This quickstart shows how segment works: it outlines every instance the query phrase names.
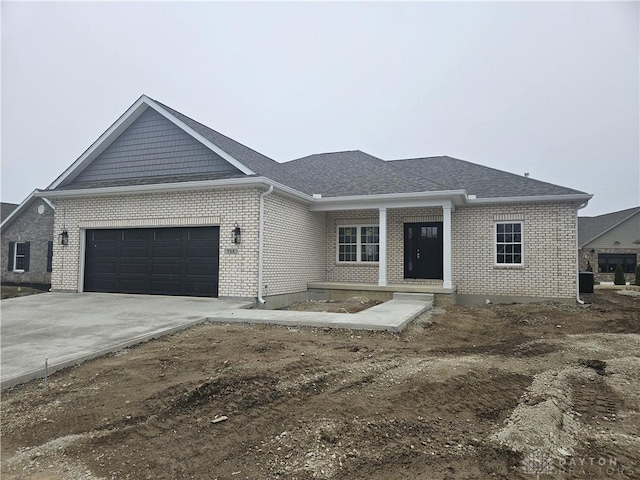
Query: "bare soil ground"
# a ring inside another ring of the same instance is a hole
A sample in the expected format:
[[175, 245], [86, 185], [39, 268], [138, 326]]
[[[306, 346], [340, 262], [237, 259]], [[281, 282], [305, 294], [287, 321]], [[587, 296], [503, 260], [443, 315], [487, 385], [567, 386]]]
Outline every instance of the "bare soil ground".
[[316, 301], [311, 301], [295, 303], [281, 309], [283, 310], [296, 311], [310, 311], [319, 312], [342, 313], [357, 313], [382, 303], [381, 301], [361, 296], [355, 296], [343, 301], [332, 301], [328, 300]]
[[54, 374], [47, 392], [39, 381], [2, 392], [2, 479], [374, 479], [430, 479], [640, 478], [640, 297], [604, 291], [585, 297], [591, 306], [544, 304], [446, 308], [422, 316], [400, 334], [246, 325], [203, 325]]

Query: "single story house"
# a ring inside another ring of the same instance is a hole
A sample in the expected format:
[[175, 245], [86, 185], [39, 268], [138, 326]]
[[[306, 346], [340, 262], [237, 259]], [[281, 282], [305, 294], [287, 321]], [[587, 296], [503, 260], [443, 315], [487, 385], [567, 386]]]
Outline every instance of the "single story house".
[[640, 255], [640, 207], [637, 207], [592, 217], [579, 217], [578, 222], [579, 253], [580, 269], [585, 270], [589, 264], [593, 270], [595, 280], [601, 282], [613, 282], [617, 265], [621, 263], [627, 282], [634, 282], [636, 269]]
[[87, 291], [253, 298], [272, 307], [320, 293], [330, 296], [355, 292], [432, 292], [441, 300], [462, 302], [559, 300], [574, 302], [577, 296], [577, 210], [589, 202], [590, 194], [448, 157], [433, 157], [387, 161], [359, 151], [316, 154], [281, 164], [155, 100], [143, 95], [80, 157], [39, 195], [55, 203], [55, 238], [65, 238], [65, 244], [54, 242], [52, 289], [79, 293]]
[[0, 228], [2, 265], [1, 270], [1, 280], [2, 284], [30, 285], [48, 289], [51, 283], [53, 244], [54, 212], [53, 204], [45, 198], [37, 197], [38, 190], [34, 190], [20, 205], [15, 206], [2, 221]]

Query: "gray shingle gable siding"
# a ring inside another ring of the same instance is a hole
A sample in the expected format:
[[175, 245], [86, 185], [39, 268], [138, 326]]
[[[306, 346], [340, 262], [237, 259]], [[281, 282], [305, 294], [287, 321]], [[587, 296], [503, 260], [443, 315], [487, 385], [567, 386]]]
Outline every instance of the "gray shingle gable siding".
[[586, 194], [580, 191], [548, 183], [454, 158], [445, 156], [408, 159], [390, 161], [390, 163], [404, 169], [413, 174], [447, 186], [451, 189], [465, 189], [469, 195], [475, 195], [480, 198], [517, 197], [557, 195]]
[[286, 178], [280, 164], [272, 159], [228, 137], [159, 102], [154, 100], [159, 105], [195, 131], [227, 153], [257, 174], [271, 179], [286, 185]]
[[144, 112], [85, 169], [67, 187], [95, 185], [104, 182], [122, 182], [126, 184], [134, 184], [141, 179], [209, 174], [220, 178], [242, 174], [239, 170], [157, 112], [151, 107]]

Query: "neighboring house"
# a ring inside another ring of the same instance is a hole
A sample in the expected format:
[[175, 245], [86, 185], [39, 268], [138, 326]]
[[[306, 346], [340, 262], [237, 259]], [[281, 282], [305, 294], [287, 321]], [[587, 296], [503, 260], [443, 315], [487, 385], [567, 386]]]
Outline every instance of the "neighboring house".
[[360, 151], [318, 154], [281, 164], [143, 95], [78, 159], [40, 195], [56, 205], [54, 237], [68, 234], [68, 245], [54, 242], [52, 289], [62, 291], [90, 291], [253, 298], [272, 306], [306, 298], [309, 292], [335, 295], [366, 291], [373, 294], [397, 291], [435, 293], [441, 301], [474, 302], [555, 299], [573, 302], [577, 295], [577, 209], [587, 204], [592, 195], [444, 156], [387, 162]]
[[0, 204], [1, 211], [0, 209], [0, 222], [3, 222], [9, 214], [10, 214], [20, 205], [11, 203], [4, 203], [4, 202]]
[[21, 204], [17, 206], [4, 218], [4, 206], [13, 204], [3, 204], [3, 220], [0, 226], [2, 265], [1, 278], [2, 284], [25, 284], [48, 287], [51, 281], [53, 242], [54, 209], [50, 201], [45, 198], [36, 197], [38, 190], [34, 190]]
[[615, 270], [619, 263], [623, 266], [625, 277], [628, 282], [635, 282], [635, 274], [640, 255], [640, 206], [624, 210], [592, 217], [579, 217], [579, 249], [580, 268], [584, 271], [589, 263], [592, 267], [595, 280], [611, 282], [614, 280]]

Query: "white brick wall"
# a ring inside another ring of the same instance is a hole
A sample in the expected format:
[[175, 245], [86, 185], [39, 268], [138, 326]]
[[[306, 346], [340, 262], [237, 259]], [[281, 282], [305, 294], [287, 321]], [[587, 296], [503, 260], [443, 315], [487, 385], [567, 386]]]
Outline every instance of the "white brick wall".
[[[54, 241], [52, 289], [78, 290], [81, 260], [81, 229], [113, 227], [120, 228], [154, 226], [220, 225], [220, 265], [219, 296], [255, 297], [257, 293], [258, 203], [260, 191], [255, 189], [192, 191], [78, 198], [57, 200], [54, 232], [58, 233], [65, 227], [69, 233], [69, 245], [63, 246]], [[242, 243], [238, 245], [231, 244], [231, 232], [236, 221], [242, 229]], [[225, 248], [238, 248], [238, 254], [225, 254]]]
[[264, 276], [264, 296], [305, 291], [309, 281], [324, 280], [326, 269], [326, 214], [322, 212], [309, 212], [309, 206], [274, 193], [265, 198]]
[[[573, 298], [576, 291], [575, 208], [569, 204], [559, 204], [540, 203], [524, 205], [479, 206], [459, 208], [452, 214], [452, 245], [453, 281], [461, 294], [482, 294], [561, 298]], [[494, 223], [500, 220], [520, 220], [524, 222], [524, 267], [512, 269], [494, 266]]]
[[[572, 298], [576, 292], [575, 277], [575, 208], [570, 204], [556, 204], [541, 203], [524, 205], [477, 206], [458, 208], [452, 213], [452, 280], [459, 294], [475, 294], [561, 298]], [[378, 265], [343, 265], [336, 262], [336, 229], [338, 225], [378, 224], [379, 215], [377, 209], [352, 211], [328, 212], [327, 217], [327, 281], [378, 283]], [[388, 250], [387, 279], [389, 284], [410, 283], [435, 283], [429, 280], [404, 280], [404, 223], [442, 221], [442, 208], [412, 208], [408, 209], [388, 209]], [[525, 264], [523, 268], [507, 268], [494, 266], [494, 225], [497, 220], [522, 220], [524, 224], [524, 238]]]
[[[575, 296], [575, 210], [571, 204], [541, 204], [459, 207], [452, 214], [452, 278], [459, 294], [498, 295], [567, 298]], [[77, 291], [81, 261], [81, 229], [113, 227], [118, 228], [152, 226], [220, 225], [220, 296], [256, 297], [257, 293], [258, 230], [259, 189], [254, 189], [219, 190], [145, 194], [58, 200], [54, 231], [57, 235], [65, 226], [69, 233], [69, 245], [64, 247], [54, 242], [52, 288]], [[309, 212], [307, 205], [274, 193], [265, 198], [264, 280], [265, 296], [304, 291], [308, 281], [321, 280], [343, 282], [378, 283], [378, 265], [339, 265], [336, 259], [337, 227], [343, 225], [378, 224], [378, 210], [365, 210], [330, 212]], [[429, 280], [404, 280], [403, 224], [413, 222], [442, 221], [441, 208], [388, 209], [388, 283], [435, 283]], [[524, 268], [503, 268], [494, 266], [494, 225], [496, 220], [520, 220], [524, 222]], [[242, 228], [242, 241], [236, 254], [226, 254], [224, 249], [232, 247], [231, 234], [235, 221]]]

